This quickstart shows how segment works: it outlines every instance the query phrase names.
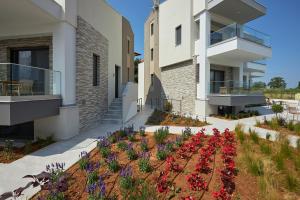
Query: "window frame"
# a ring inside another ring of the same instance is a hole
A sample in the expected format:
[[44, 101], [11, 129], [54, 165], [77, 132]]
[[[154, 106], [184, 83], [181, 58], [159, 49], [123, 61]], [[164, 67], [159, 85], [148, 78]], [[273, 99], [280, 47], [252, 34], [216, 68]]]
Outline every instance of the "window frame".
[[[175, 30], [175, 46], [180, 46], [182, 43], [182, 25], [180, 25], [176, 27]], [[180, 31], [180, 32], [177, 31], [181, 30]], [[181, 35], [178, 34], [179, 32], [180, 34]], [[180, 35], [180, 39], [179, 37]]]
[[152, 37], [154, 34], [154, 23], [152, 22], [150, 26], [150, 33]]
[[154, 49], [152, 47], [150, 50], [150, 58], [152, 62], [154, 59]]
[[99, 86], [100, 84], [100, 56], [97, 54], [93, 53], [93, 80], [92, 78], [93, 82], [93, 86]]

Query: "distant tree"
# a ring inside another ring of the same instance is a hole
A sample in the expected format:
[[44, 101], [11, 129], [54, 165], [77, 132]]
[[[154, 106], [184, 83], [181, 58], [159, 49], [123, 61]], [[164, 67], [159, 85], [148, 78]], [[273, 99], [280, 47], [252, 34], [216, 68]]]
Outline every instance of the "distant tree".
[[300, 82], [299, 80], [297, 89], [300, 89]]
[[137, 58], [134, 60], [134, 80], [137, 84], [138, 82], [138, 66], [141, 62], [141, 59]]
[[282, 77], [276, 77], [272, 78], [270, 82], [269, 81], [268, 86], [272, 89], [285, 89], [287, 85], [285, 81]]
[[257, 89], [262, 89], [266, 88], [266, 83], [261, 81], [260, 81], [253, 83], [252, 88]]

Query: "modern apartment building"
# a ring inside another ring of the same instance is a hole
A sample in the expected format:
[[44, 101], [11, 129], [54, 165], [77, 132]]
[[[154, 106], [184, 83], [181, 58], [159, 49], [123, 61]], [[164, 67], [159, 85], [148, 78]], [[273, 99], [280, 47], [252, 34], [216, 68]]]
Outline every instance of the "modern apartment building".
[[257, 91], [251, 90], [251, 83], [253, 78], [265, 76], [266, 64], [260, 61], [271, 57], [272, 53], [269, 36], [259, 31], [248, 27], [246, 23], [266, 15], [266, 8], [254, 0], [167, 0], [161, 3], [157, 2], [145, 24], [144, 59], [144, 85], [143, 98], [146, 103], [158, 107], [162, 107], [166, 99], [172, 102], [174, 111], [189, 114], [193, 114], [204, 117], [223, 112], [237, 112], [243, 109], [247, 104], [260, 104], [265, 102], [263, 94]]
[[123, 90], [128, 82], [133, 82], [134, 76], [134, 35], [129, 22], [122, 15], [117, 12], [104, 0], [1, 0], [0, 5], [0, 132], [0, 138], [7, 137], [30, 139], [37, 137], [44, 137], [52, 135], [56, 139], [66, 139], [94, 127], [101, 122], [111, 103], [121, 98]]

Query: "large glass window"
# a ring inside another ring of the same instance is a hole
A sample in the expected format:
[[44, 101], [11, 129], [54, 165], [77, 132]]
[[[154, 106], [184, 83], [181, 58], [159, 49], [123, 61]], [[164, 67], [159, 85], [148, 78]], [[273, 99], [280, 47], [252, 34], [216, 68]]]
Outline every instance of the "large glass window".
[[211, 69], [210, 74], [211, 88], [210, 86], [211, 93], [220, 93], [220, 88], [225, 86], [225, 81], [224, 83], [225, 75], [224, 71], [214, 70], [212, 70]]

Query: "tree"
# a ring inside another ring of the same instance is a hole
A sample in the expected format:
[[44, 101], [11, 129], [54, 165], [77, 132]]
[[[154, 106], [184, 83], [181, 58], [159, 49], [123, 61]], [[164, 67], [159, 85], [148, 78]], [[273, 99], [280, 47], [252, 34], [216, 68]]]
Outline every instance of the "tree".
[[286, 84], [285, 80], [281, 77], [275, 77], [273, 78], [272, 78], [270, 82], [269, 81], [268, 86], [272, 89], [285, 89], [287, 84]]
[[299, 80], [297, 89], [300, 89], [300, 82]]
[[266, 83], [261, 81], [253, 83], [252, 88], [255, 89], [262, 89], [266, 88]]
[[279, 104], [276, 104], [272, 105], [272, 110], [276, 115], [277, 120], [278, 118], [278, 114], [283, 112], [283, 106]]

